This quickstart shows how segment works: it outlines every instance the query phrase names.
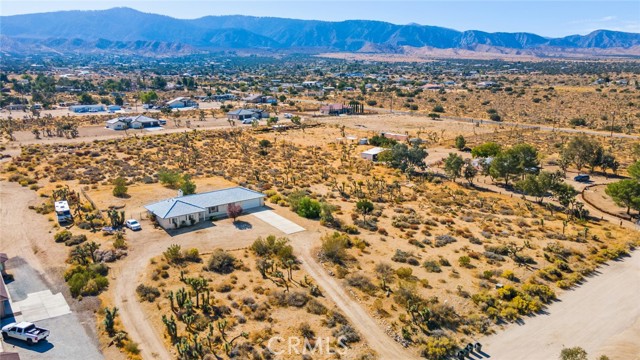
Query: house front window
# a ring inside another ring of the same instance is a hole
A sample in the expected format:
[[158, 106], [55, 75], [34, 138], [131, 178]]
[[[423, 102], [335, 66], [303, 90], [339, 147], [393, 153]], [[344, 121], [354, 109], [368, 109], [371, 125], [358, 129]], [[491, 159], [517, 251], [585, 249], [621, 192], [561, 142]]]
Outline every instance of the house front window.
[[218, 211], [218, 206], [214, 206], [216, 207], [208, 207], [208, 210], [209, 214], [213, 213], [217, 213]]

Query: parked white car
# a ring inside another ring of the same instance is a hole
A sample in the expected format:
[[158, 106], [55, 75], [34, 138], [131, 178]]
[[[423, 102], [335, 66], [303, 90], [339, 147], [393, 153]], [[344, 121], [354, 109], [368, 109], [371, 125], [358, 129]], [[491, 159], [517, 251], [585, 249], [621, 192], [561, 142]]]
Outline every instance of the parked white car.
[[142, 230], [141, 229], [141, 225], [137, 220], [133, 219], [130, 219], [125, 222], [125, 226], [130, 229], [134, 231]]
[[3, 339], [13, 338], [25, 341], [30, 345], [32, 345], [45, 340], [49, 336], [50, 332], [46, 329], [36, 327], [35, 324], [28, 322], [22, 322], [18, 323], [14, 322], [4, 326], [1, 331]]

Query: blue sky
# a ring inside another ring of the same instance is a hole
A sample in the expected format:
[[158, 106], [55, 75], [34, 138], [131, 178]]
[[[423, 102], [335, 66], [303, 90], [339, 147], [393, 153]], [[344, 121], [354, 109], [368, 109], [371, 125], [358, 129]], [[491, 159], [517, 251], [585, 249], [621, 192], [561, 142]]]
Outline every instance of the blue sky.
[[461, 30], [473, 30], [514, 32], [519, 31], [530, 32], [545, 36], [555, 37], [576, 34], [585, 34], [597, 29], [606, 29], [640, 33], [640, 1], [595, 1], [575, 0], [563, 1], [543, 0], [533, 1], [503, 0], [499, 1], [463, 0], [438, 1], [432, 0], [396, 1], [364, 0], [347, 1], [331, 0], [320, 1], [314, 0], [281, 1], [257, 0], [253, 1], [191, 0], [132, 0], [128, 1], [112, 0], [71, 1], [57, 0], [1, 0], [0, 5], [0, 14], [7, 15], [64, 10], [94, 10], [125, 6], [147, 12], [162, 14], [180, 18], [195, 18], [208, 15], [225, 15], [234, 14], [337, 21], [351, 19], [365, 19], [386, 21], [398, 24], [415, 23], [440, 26]]

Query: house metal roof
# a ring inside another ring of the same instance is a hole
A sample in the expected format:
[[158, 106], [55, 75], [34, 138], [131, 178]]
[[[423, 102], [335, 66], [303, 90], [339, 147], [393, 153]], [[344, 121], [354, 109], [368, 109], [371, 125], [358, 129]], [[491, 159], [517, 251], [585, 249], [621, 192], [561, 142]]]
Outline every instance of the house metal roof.
[[231, 111], [226, 114], [237, 115], [252, 115], [256, 112], [255, 111], [243, 109], [236, 109], [238, 110]]
[[204, 211], [207, 208], [266, 197], [266, 195], [259, 192], [240, 187], [235, 187], [208, 192], [167, 199], [153, 204], [145, 205], [146, 209], [153, 213], [158, 217], [165, 219], [192, 214]]
[[387, 150], [387, 149], [380, 147], [376, 147], [372, 148], [361, 153], [363, 154], [372, 155], [376, 155]]

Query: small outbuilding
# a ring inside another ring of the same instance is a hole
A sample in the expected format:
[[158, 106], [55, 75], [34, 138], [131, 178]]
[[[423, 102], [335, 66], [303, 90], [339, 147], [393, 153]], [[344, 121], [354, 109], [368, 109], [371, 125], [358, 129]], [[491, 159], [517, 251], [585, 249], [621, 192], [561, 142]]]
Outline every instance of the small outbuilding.
[[375, 147], [361, 153], [361, 157], [366, 160], [373, 161], [377, 161], [377, 158], [379, 154], [387, 150], [387, 149], [380, 147]]
[[230, 204], [234, 204], [238, 205], [245, 211], [263, 206], [266, 195], [243, 187], [234, 187], [230, 188], [196, 194], [181, 196], [164, 200], [151, 204], [145, 206], [149, 213], [153, 215], [160, 226], [166, 230], [171, 229], [194, 225], [201, 222], [227, 216], [227, 209]]

